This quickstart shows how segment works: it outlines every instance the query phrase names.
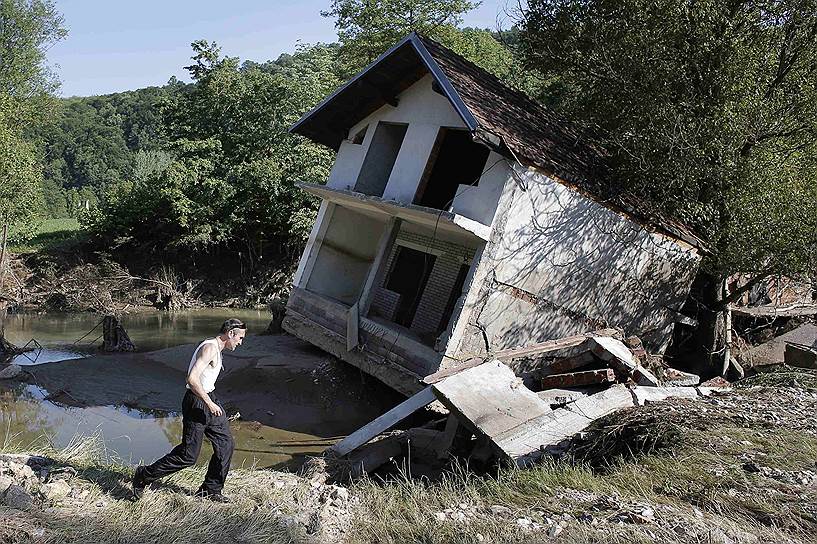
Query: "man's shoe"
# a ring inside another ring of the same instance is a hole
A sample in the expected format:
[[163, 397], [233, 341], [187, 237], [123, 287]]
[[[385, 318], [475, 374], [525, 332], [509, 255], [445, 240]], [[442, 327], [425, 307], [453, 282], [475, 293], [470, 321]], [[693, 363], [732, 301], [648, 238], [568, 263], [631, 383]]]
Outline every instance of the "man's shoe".
[[137, 466], [134, 472], [134, 475], [132, 481], [133, 497], [137, 500], [143, 496], [145, 488], [147, 487], [147, 483], [145, 480], [145, 467], [141, 466]]
[[194, 495], [199, 498], [204, 498], [211, 501], [221, 503], [231, 503], [232, 501], [230, 498], [224, 495], [220, 492], [209, 492], [200, 488]]

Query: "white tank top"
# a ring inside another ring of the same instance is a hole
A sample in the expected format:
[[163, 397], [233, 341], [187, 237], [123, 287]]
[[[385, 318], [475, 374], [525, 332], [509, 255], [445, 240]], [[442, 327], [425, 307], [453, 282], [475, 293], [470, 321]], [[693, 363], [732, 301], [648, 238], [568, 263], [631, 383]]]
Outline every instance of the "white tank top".
[[[213, 338], [202, 342], [195, 350], [188, 368], [188, 376], [196, 361], [197, 356], [202, 347], [206, 344], [212, 344], [216, 349], [215, 366], [208, 365], [204, 367], [199, 377], [202, 386], [205, 392], [210, 393], [215, 389], [215, 382], [222, 368], [222, 360], [221, 351], [218, 345], [217, 339]], [[189, 383], [185, 386], [190, 389]]]

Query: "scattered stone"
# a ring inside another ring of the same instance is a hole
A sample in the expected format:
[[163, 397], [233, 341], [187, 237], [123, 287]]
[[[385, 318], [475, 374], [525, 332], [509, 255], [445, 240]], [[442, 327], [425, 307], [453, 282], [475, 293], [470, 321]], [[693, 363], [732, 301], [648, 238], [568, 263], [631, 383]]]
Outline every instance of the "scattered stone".
[[7, 490], [3, 498], [4, 504], [12, 508], [23, 510], [27, 510], [33, 505], [33, 498], [24, 488], [13, 483]]
[[446, 514], [443, 512], [436, 512], [434, 515], [435, 519], [438, 521], [445, 521], [446, 519]]
[[516, 520], [516, 524], [520, 527], [524, 529], [530, 529], [533, 523], [531, 519], [526, 518], [519, 518]]
[[45, 496], [45, 498], [51, 501], [57, 501], [67, 497], [72, 490], [69, 484], [64, 480], [59, 479], [50, 483], [44, 484], [40, 489], [41, 493]]
[[4, 475], [0, 475], [0, 495], [6, 492], [11, 485], [14, 484], [14, 480], [9, 477]]
[[558, 525], [554, 525], [549, 528], [548, 532], [548, 536], [552, 538], [554, 538], [560, 534], [564, 529], [562, 526]]
[[510, 508], [504, 506], [498, 505], [493, 505], [489, 508], [494, 515], [498, 515], [505, 516], [510, 515], [512, 512]]

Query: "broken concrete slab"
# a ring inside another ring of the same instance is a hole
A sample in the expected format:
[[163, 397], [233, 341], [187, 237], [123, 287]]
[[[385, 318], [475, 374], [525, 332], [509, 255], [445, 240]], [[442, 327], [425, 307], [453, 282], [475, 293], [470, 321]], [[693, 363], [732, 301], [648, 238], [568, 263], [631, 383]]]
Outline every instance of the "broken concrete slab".
[[651, 386], [659, 386], [658, 379], [648, 370], [639, 364], [627, 346], [621, 341], [611, 337], [599, 337], [591, 337], [587, 342], [594, 354], [618, 371], [631, 376], [638, 385]]
[[543, 389], [558, 387], [572, 387], [608, 383], [614, 383], [617, 378], [614, 370], [609, 368], [601, 369], [569, 373], [561, 374], [555, 374], [543, 377], [541, 381], [541, 385]]
[[648, 403], [661, 401], [670, 398], [680, 398], [695, 399], [699, 398], [699, 394], [695, 387], [651, 387], [635, 386], [630, 389], [637, 406], [642, 406]]
[[634, 406], [633, 396], [626, 386], [619, 384], [599, 393], [582, 398], [573, 403], [538, 417], [533, 418], [492, 438], [499, 450], [519, 466], [525, 466], [535, 461], [544, 454], [558, 452], [561, 444], [586, 428], [596, 419], [621, 409]]
[[806, 323], [795, 329], [777, 337], [768, 342], [755, 347], [750, 350], [751, 366], [759, 366], [783, 363], [785, 359], [785, 349], [786, 343], [792, 343], [811, 348], [817, 349], [817, 324], [810, 323]]
[[785, 347], [784, 358], [785, 364], [796, 367], [811, 369], [817, 369], [817, 349], [802, 345], [787, 342]]
[[536, 393], [539, 398], [551, 405], [564, 405], [573, 402], [590, 394], [597, 392], [596, 388], [575, 388], [571, 389], [553, 388], [545, 390]]
[[550, 406], [523, 385], [521, 381], [508, 366], [497, 360], [490, 360], [476, 367], [464, 371], [444, 379], [431, 386], [438, 399], [453, 413], [457, 414], [461, 421], [468, 421], [476, 431], [490, 437], [495, 436], [517, 426], [527, 420], [551, 412]]
[[421, 391], [382, 415], [329, 448], [327, 451], [338, 456], [344, 456], [371, 440], [378, 435], [384, 432], [418, 410], [432, 403], [436, 398], [430, 386]]
[[698, 375], [681, 371], [673, 368], [666, 368], [663, 373], [663, 381], [665, 385], [676, 387], [694, 386], [700, 384], [700, 378]]

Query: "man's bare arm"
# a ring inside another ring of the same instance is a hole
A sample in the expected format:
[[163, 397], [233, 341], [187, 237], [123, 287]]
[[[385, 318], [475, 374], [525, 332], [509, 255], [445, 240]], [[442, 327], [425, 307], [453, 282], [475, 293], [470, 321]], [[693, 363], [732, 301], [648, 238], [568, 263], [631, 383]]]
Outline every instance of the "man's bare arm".
[[199, 378], [202, 372], [215, 358], [216, 353], [216, 348], [210, 344], [207, 344], [200, 349], [195, 362], [188, 374], [186, 380], [194, 394], [203, 400], [212, 415], [217, 416], [222, 415], [222, 410], [217, 404], [213, 402], [206, 391], [204, 391]]

